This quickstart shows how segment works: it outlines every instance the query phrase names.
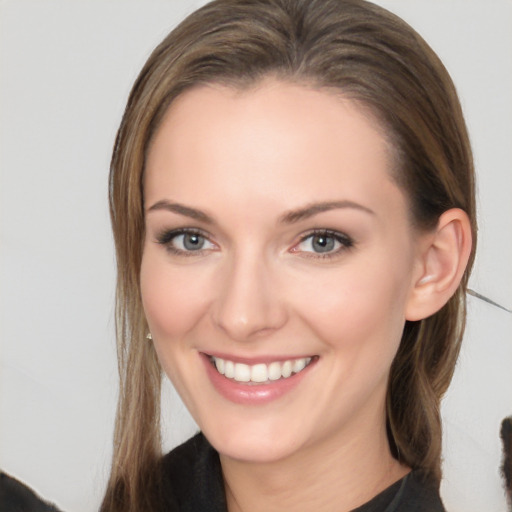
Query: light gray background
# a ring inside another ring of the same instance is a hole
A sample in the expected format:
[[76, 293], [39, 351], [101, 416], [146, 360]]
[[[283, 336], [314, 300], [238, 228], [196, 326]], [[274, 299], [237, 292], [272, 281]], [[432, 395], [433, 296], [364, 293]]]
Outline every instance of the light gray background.
[[[6, 0], [0, 2], [0, 262], [0, 467], [23, 480], [68, 511], [91, 512], [98, 507], [108, 471], [117, 381], [113, 331], [114, 261], [107, 209], [107, 175], [111, 147], [131, 84], [150, 51], [183, 16], [204, 2], [189, 0], [82, 0]], [[479, 178], [480, 248], [472, 288], [511, 308], [512, 288], [512, 6], [511, 0], [380, 0], [381, 4], [407, 19], [443, 58], [459, 89], [472, 138]], [[456, 377], [443, 406], [445, 433], [445, 477], [441, 491], [450, 512], [505, 512], [506, 506], [498, 469], [500, 462], [499, 426], [503, 417], [512, 413], [512, 315], [471, 298], [469, 325]], [[164, 396], [166, 448], [189, 436], [196, 428], [168, 386]]]

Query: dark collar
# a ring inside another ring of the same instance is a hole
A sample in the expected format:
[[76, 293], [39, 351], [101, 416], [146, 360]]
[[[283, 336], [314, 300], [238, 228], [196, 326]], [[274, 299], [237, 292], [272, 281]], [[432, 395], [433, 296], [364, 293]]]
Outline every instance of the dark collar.
[[[167, 510], [178, 510], [182, 512], [226, 512], [227, 508], [220, 462], [218, 454], [203, 435], [199, 433], [172, 451], [163, 458], [163, 473], [165, 504]], [[412, 472], [380, 493], [367, 503], [352, 512], [414, 512], [445, 512], [436, 486], [428, 482], [421, 471], [417, 470]]]

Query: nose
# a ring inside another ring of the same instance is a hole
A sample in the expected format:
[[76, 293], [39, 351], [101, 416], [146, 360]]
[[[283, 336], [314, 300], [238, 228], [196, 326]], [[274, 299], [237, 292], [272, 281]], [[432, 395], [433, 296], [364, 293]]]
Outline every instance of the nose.
[[272, 270], [270, 265], [261, 258], [248, 255], [230, 259], [225, 262], [225, 272], [222, 273], [221, 282], [217, 291], [212, 314], [214, 323], [232, 339], [236, 341], [249, 341], [279, 329], [287, 322], [287, 313], [284, 301], [280, 294], [279, 286], [275, 278], [276, 272]]

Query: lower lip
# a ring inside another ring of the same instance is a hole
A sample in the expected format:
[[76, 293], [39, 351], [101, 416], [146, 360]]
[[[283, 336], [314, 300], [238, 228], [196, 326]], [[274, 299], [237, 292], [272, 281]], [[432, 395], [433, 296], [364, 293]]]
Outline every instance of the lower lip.
[[316, 362], [316, 358], [304, 369], [298, 373], [286, 378], [273, 381], [268, 381], [264, 384], [240, 383], [232, 379], [227, 378], [219, 373], [213, 366], [209, 357], [205, 354], [201, 354], [204, 363], [206, 367], [207, 374], [215, 389], [226, 399], [234, 403], [248, 405], [256, 405], [265, 404], [277, 400], [294, 389], [304, 378], [309, 372]]

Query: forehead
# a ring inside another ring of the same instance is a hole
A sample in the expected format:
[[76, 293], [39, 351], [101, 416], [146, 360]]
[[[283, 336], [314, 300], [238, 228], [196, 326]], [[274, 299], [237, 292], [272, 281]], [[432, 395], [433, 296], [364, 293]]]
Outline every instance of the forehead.
[[181, 194], [180, 200], [194, 201], [204, 190], [211, 195], [215, 191], [225, 200], [245, 204], [254, 197], [255, 201], [278, 199], [291, 203], [324, 200], [335, 200], [346, 195], [349, 199], [362, 201], [382, 192], [382, 186], [392, 187], [392, 151], [379, 123], [358, 103], [333, 92], [268, 79], [256, 87], [242, 90], [216, 85], [196, 87], [182, 94], [172, 103], [153, 139], [148, 152], [144, 192], [150, 199], [165, 189], [170, 194]]

